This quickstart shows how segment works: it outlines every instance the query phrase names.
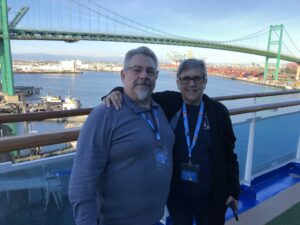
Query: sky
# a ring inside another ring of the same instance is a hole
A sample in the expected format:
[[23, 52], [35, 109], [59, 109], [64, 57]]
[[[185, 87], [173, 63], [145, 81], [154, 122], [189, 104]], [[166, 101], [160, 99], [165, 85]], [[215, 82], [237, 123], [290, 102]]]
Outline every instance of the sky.
[[[165, 32], [184, 37], [217, 41], [222, 41], [236, 39], [256, 32], [272, 25], [283, 24], [296, 45], [300, 48], [300, 0], [288, 0], [284, 1], [274, 0], [212, 0], [208, 1], [200, 0], [126, 0], [107, 0], [103, 1], [95, 0], [81, 0], [80, 2], [87, 8], [92, 1], [116, 13], [134, 21]], [[109, 42], [81, 41], [74, 43], [68, 43], [56, 41], [11, 41], [12, 52], [16, 54], [33, 54], [77, 55], [101, 57], [118, 57], [122, 58], [129, 49], [141, 46], [141, 44], [115, 43]], [[65, 23], [69, 30], [79, 30], [78, 12], [80, 11], [79, 7], [74, 6], [77, 0], [8, 0], [12, 7], [11, 14], [15, 12], [14, 10], [23, 5], [31, 5], [30, 13], [24, 17], [24, 21], [19, 25], [26, 26], [31, 25], [36, 27], [40, 26], [44, 28], [54, 24]], [[161, 62], [168, 61], [167, 53], [174, 52], [185, 55], [188, 51], [192, 51], [195, 57], [204, 59], [209, 63], [250, 63], [255, 62], [259, 63], [264, 62], [264, 57], [240, 53], [200, 48], [183, 47], [156, 45], [144, 44], [154, 50]], [[84, 8], [81, 8], [82, 17], [95, 17], [90, 23], [81, 22], [85, 28], [88, 26], [97, 26], [97, 15], [90, 11], [84, 12]], [[53, 14], [52, 18], [53, 22], [46, 21], [45, 19], [50, 12]], [[60, 18], [60, 14], [65, 15], [65, 18]], [[92, 6], [93, 9], [98, 10], [96, 6]], [[296, 53], [300, 58], [300, 52]]]

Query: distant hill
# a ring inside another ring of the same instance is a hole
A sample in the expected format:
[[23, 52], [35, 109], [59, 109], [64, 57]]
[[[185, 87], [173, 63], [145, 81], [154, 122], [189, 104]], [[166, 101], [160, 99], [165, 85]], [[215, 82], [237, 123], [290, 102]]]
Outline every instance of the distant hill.
[[82, 61], [88, 61], [111, 62], [123, 62], [123, 59], [120, 57], [97, 57], [91, 56], [71, 55], [57, 55], [45, 54], [41, 54], [31, 53], [33, 54], [27, 53], [29, 54], [12, 54], [13, 61], [14, 60], [24, 60], [29, 61], [33, 60], [40, 61], [53, 61], [72, 60], [76, 60], [78, 59]]

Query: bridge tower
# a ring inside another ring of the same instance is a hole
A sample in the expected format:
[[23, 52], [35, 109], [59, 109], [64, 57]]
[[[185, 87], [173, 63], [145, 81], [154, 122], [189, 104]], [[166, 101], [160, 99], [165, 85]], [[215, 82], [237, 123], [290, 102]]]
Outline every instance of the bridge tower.
[[[277, 59], [276, 68], [272, 76], [276, 79], [274, 80], [278, 80], [279, 67], [280, 63], [280, 58], [282, 42], [283, 26], [283, 24], [279, 25], [272, 25], [270, 26], [268, 42], [267, 50], [270, 51], [273, 46], [277, 51]], [[268, 75], [268, 71], [269, 63], [268, 65], [269, 58], [270, 57], [266, 56], [265, 66], [264, 73], [264, 79], [266, 79]]]
[[7, 1], [5, 0], [0, 0], [1, 5], [0, 6], [1, 7], [0, 12], [0, 31], [2, 35], [2, 38], [0, 38], [0, 61], [1, 65], [2, 83], [2, 92], [8, 94], [9, 96], [13, 96], [14, 94], [14, 83], [12, 69], [12, 65], [11, 50], [9, 32], [8, 18]]

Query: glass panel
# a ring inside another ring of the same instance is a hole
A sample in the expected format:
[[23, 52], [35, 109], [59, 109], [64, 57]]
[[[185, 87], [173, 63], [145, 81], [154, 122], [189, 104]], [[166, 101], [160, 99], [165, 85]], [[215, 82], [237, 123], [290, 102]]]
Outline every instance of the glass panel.
[[43, 225], [71, 225], [75, 224], [73, 218], [72, 210], [67, 197], [69, 178], [74, 154], [69, 154], [50, 158], [15, 164], [12, 164], [8, 162], [0, 164], [0, 206], [1, 210], [0, 217], [1, 224], [18, 225], [32, 225], [36, 224]]
[[[299, 106], [291, 107], [273, 110], [268, 110], [256, 113], [255, 135], [254, 140], [254, 149], [252, 174], [256, 174], [275, 167], [277, 165], [295, 158], [297, 150], [300, 131], [300, 117]], [[247, 114], [236, 115], [231, 117], [235, 134], [237, 139], [236, 143], [235, 152], [237, 153], [240, 166], [240, 178], [243, 182], [244, 177], [249, 135], [249, 131], [251, 119], [254, 115], [252, 112]]]
[[[255, 135], [254, 146], [253, 169], [252, 174], [262, 173], [261, 172], [275, 167], [279, 164], [286, 162], [292, 159], [295, 159], [298, 146], [298, 142], [300, 133], [300, 112], [292, 112], [292, 113], [263, 118], [256, 121]], [[277, 111], [280, 113], [280, 110]]]
[[242, 180], [244, 178], [245, 168], [247, 153], [247, 148], [248, 144], [249, 134], [250, 123], [247, 121], [243, 122], [241, 122], [239, 123], [233, 124], [233, 127], [236, 138], [235, 152], [237, 155], [240, 168], [240, 179]]

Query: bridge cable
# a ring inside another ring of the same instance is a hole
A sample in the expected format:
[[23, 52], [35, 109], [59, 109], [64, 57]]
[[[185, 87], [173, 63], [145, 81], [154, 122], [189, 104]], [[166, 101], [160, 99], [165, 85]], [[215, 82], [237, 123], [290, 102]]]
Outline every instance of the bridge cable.
[[[123, 22], [109, 16], [105, 15], [104, 14], [97, 11], [93, 9], [90, 10], [96, 13], [100, 14], [106, 18], [111, 20], [117, 23], [126, 25], [128, 27], [135, 28], [133, 29], [141, 31], [145, 33], [152, 34], [152, 35], [155, 33], [148, 32], [139, 28], [130, 26], [131, 25], [125, 24]], [[82, 7], [82, 8], [89, 9], [89, 8], [79, 2], [75, 0], [68, 0], [71, 1]]]
[[61, 30], [64, 30], [64, 25], [63, 27], [64, 22], [63, 24], [62, 12], [63, 4], [65, 2], [60, 0], [59, 2], [60, 4], [60, 8], [59, 6], [60, 14], [59, 12], [60, 16], [59, 18], [60, 20], [60, 24]]
[[[102, 9], [116, 16], [133, 23], [137, 25], [154, 31], [168, 36], [175, 36], [175, 35], [165, 32], [161, 31], [156, 29], [142, 24], [130, 19], [123, 16], [109, 9], [108, 9], [93, 1], [91, 1], [93, 4]], [[122, 23], [126, 24], [125, 22]]]
[[287, 34], [289, 39], [290, 39], [291, 42], [299, 53], [300, 51], [300, 50], [294, 42], [288, 32], [285, 28], [284, 26], [284, 30], [286, 34]]
[[52, 16], [53, 18], [52, 11], [52, 5], [50, 1], [49, 0], [49, 4], [50, 16], [50, 28], [52, 31], [53, 27], [53, 21]]
[[[282, 44], [289, 53], [290, 55], [296, 57], [296, 56], [287, 46], [283, 40], [282, 43]], [[279, 37], [278, 34], [275, 32], [275, 33], [279, 39]]]
[[234, 42], [246, 40], [261, 36], [262, 36], [267, 33], [269, 32], [265, 30], [267, 30], [270, 28], [268, 27], [265, 28], [252, 34], [247, 35], [240, 38], [230, 40], [224, 41], [219, 41], [217, 42], [223, 43], [230, 42]]
[[[148, 29], [158, 33], [159, 35], [163, 35], [169, 37], [184, 38], [179, 36], [165, 32], [159, 30], [142, 24], [125, 17], [116, 13], [115, 12], [104, 7], [97, 3], [92, 0], [90, 0], [92, 4], [93, 4], [99, 8], [111, 14], [121, 18], [125, 21], [127, 20], [127, 21], [132, 23], [131, 25], [113, 18], [109, 16], [107, 16], [102, 13], [96, 11], [96, 13], [99, 13], [107, 18], [108, 18], [122, 25], [126, 25], [128, 27], [134, 28], [134, 29], [145, 32], [151, 34], [155, 34], [155, 33], [144, 30], [142, 28]], [[134, 27], [136, 26], [132, 25], [133, 24], [134, 24], [143, 28]], [[72, 0], [71, 0], [69, 1], [74, 1]]]
[[[122, 25], [124, 31], [125, 26], [132, 28], [133, 28], [140, 31], [151, 34], [156, 34], [143, 29], [147, 28], [153, 31], [160, 33], [164, 33], [164, 32], [157, 30], [154, 29], [138, 23], [125, 17], [118, 14], [106, 8], [105, 8], [98, 4], [93, 1], [92, 2], [92, 3], [101, 9], [115, 16], [120, 17], [123, 21], [118, 20], [118, 23]], [[139, 25], [142, 28], [137, 27], [136, 28], [133, 24]], [[116, 31], [116, 25], [114, 22], [114, 31]], [[125, 21], [127, 21], [126, 20], [132, 23], [132, 24], [127, 24]], [[169, 35], [171, 34], [166, 34]]]
[[72, 11], [73, 13], [72, 5], [74, 4], [66, 4], [69, 5], [70, 9], [70, 27], [72, 31], [73, 25], [73, 16], [71, 15], [73, 15]]
[[89, 8], [88, 13], [89, 11], [89, 32], [91, 32], [91, 1], [89, 0], [88, 3], [89, 7], [87, 8]]
[[[235, 39], [227, 41], [215, 41], [215, 43], [219, 43], [228, 45], [235, 45], [243, 47], [252, 48], [253, 48], [253, 43], [255, 46], [254, 42], [257, 43], [259, 39], [263, 38], [264, 35], [268, 33], [267, 31], [263, 33], [260, 33], [264, 30], [260, 31], [259, 31], [253, 34], [248, 35], [240, 38], [239, 39]], [[265, 49], [262, 47], [258, 47], [258, 49]], [[244, 42], [247, 41], [247, 43]]]
[[38, 1], [37, 5], [38, 3], [38, 13], [39, 21], [39, 25], [38, 26], [40, 30], [41, 24], [41, 10], [40, 1]]

